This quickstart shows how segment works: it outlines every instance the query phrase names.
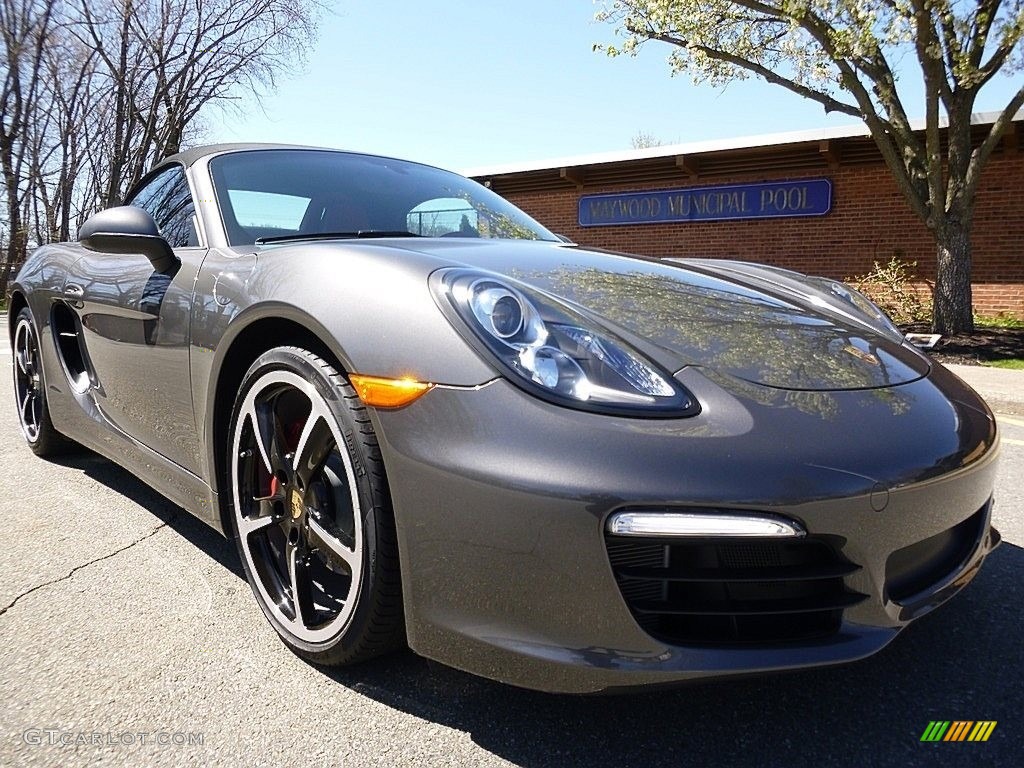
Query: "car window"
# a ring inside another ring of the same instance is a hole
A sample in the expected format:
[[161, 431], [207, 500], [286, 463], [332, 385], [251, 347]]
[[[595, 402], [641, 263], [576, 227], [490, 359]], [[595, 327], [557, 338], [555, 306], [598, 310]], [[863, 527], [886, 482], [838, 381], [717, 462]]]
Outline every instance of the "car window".
[[197, 246], [199, 243], [194, 221], [195, 207], [183, 168], [179, 166], [171, 166], [151, 179], [130, 197], [129, 204], [146, 210], [153, 218], [162, 236], [174, 247]]
[[299, 231], [311, 200], [307, 197], [270, 192], [235, 189], [228, 192], [235, 219], [240, 227], [259, 236], [270, 236], [291, 234]]
[[228, 153], [212, 157], [209, 166], [224, 227], [230, 245], [252, 245], [257, 239], [284, 236], [369, 236], [402, 233], [428, 237], [449, 237], [557, 240], [556, 236], [507, 201], [480, 184], [453, 173], [415, 163], [381, 157], [322, 150], [263, 149]]

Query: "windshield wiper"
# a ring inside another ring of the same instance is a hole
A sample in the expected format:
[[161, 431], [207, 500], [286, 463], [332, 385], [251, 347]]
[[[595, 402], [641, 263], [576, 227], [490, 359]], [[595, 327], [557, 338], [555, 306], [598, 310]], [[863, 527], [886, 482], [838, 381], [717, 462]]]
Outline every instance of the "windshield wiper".
[[387, 230], [367, 229], [358, 231], [311, 233], [301, 233], [257, 238], [254, 243], [258, 245], [292, 241], [367, 238], [412, 237], [421, 237], [421, 235], [403, 230]]

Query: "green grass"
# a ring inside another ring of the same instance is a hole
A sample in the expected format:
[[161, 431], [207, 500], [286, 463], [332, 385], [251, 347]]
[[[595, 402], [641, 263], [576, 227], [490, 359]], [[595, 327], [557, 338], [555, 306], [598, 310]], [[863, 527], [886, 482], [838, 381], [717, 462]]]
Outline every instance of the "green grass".
[[1024, 370], [1024, 359], [1018, 358], [1009, 358], [1007, 359], [991, 361], [985, 363], [986, 366], [1005, 369]]
[[975, 315], [974, 320], [976, 327], [989, 328], [1024, 328], [1024, 319], [1020, 319], [1012, 315], [1001, 314], [996, 316], [989, 316]]

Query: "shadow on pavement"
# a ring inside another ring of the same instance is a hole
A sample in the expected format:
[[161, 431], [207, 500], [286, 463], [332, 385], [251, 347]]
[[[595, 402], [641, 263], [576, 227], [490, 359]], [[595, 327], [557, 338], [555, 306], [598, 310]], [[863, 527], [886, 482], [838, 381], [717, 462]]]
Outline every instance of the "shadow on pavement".
[[[468, 733], [481, 748], [519, 765], [713, 766], [956, 765], [1019, 765], [1024, 725], [1024, 690], [1020, 677], [1024, 664], [1024, 587], [1024, 549], [1005, 542], [987, 561], [976, 581], [948, 604], [914, 624], [878, 655], [854, 664], [811, 671], [690, 685], [665, 691], [604, 697], [555, 696], [508, 687], [429, 662], [407, 651], [349, 669], [319, 670], [335, 681], [394, 709]], [[61, 460], [136, 502], [227, 569], [243, 577], [234, 545], [114, 464], [90, 453]], [[918, 740], [930, 720], [995, 720], [999, 723], [988, 743], [923, 744]]]
[[78, 452], [68, 454], [51, 459], [54, 463], [81, 471], [85, 475], [129, 499], [150, 512], [169, 527], [228, 570], [244, 580], [244, 575], [234, 542], [226, 538], [163, 496], [122, 467], [90, 451], [83, 449]]

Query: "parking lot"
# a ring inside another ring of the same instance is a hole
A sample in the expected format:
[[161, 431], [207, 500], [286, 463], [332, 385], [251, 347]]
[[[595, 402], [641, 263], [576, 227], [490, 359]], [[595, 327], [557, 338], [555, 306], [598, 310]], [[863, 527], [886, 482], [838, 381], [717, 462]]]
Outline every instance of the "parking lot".
[[[35, 458], [21, 440], [9, 387], [11, 357], [5, 324], [0, 324], [0, 503], [7, 532], [0, 554], [0, 764], [12, 765], [136, 764], [141, 765], [478, 765], [761, 766], [1020, 765], [1024, 751], [1024, 620], [1024, 415], [1000, 416], [1004, 441], [994, 520], [1005, 541], [963, 595], [911, 627], [879, 655], [857, 664], [809, 672], [695, 685], [673, 690], [617, 697], [560, 697], [514, 689], [438, 666], [406, 652], [348, 670], [325, 673], [298, 660], [276, 639], [245, 584], [233, 546], [118, 467], [88, 452], [53, 463]], [[987, 743], [923, 744], [918, 740], [930, 720], [996, 720], [998, 725]]]

